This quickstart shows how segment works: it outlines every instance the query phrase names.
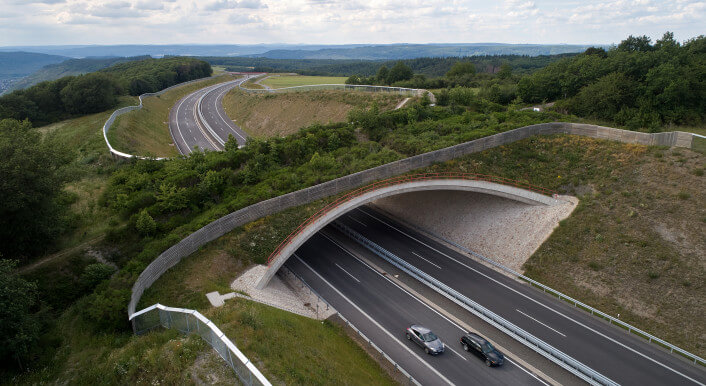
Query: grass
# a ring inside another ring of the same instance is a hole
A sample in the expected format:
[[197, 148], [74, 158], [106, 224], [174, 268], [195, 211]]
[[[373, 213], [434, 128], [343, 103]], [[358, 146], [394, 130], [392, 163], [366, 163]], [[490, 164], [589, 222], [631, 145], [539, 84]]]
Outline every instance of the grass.
[[345, 77], [312, 76], [290, 75], [274, 75], [266, 78], [261, 83], [275, 89], [278, 88], [290, 87], [307, 85], [330, 84], [344, 84], [347, 78]]
[[148, 97], [143, 100], [143, 109], [129, 112], [119, 117], [108, 132], [108, 137], [113, 147], [117, 150], [130, 154], [146, 156], [173, 157], [179, 154], [173, 142], [168, 125], [170, 110], [178, 100], [190, 93], [207, 86], [232, 79], [231, 75], [222, 75], [215, 78], [204, 80], [173, 89], [161, 95]]
[[261, 138], [287, 135], [296, 132], [301, 128], [316, 123], [342, 122], [347, 119], [348, 112], [357, 107], [367, 108], [374, 102], [378, 104], [381, 110], [389, 110], [394, 108], [398, 102], [402, 100], [402, 96], [391, 94], [377, 94], [361, 92], [331, 91], [313, 91], [293, 93], [269, 94], [249, 94], [236, 89], [226, 95], [223, 100], [224, 107], [229, 116], [251, 136]]

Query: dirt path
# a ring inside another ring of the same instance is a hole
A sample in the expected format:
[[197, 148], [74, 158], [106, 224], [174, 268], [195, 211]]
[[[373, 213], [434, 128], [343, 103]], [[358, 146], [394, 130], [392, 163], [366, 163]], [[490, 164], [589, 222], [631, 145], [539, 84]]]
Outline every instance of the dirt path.
[[46, 263], [67, 255], [78, 251], [99, 241], [105, 237], [103, 236], [99, 236], [89, 240], [75, 246], [47, 256], [29, 265], [20, 268], [16, 271], [21, 274], [33, 270], [38, 267]]
[[411, 98], [410, 99], [409, 97], [404, 99], [399, 103], [398, 103], [396, 107], [395, 106], [395, 110], [402, 108]]

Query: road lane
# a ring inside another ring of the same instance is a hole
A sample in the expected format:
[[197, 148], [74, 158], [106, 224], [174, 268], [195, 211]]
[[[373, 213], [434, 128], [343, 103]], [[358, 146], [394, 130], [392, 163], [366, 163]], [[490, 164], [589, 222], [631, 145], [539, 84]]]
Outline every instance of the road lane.
[[[357, 209], [341, 217], [340, 221], [356, 231], [439, 280], [541, 339], [617, 382], [624, 384], [705, 384], [706, 378], [703, 369], [693, 365], [587, 313], [570, 306], [527, 285], [511, 279], [465, 256], [398, 223], [369, 207]], [[439, 265], [441, 269], [430, 266], [429, 262]]]
[[[287, 267], [299, 275], [333, 306], [418, 380], [424, 384], [444, 384], [448, 382], [461, 385], [470, 383], [487, 384], [541, 384], [536, 378], [510, 361], [500, 368], [488, 368], [481, 360], [462, 351], [459, 339], [465, 331], [374, 270], [345, 250], [345, 245], [341, 245], [325, 236], [318, 234], [301, 247], [287, 263]], [[403, 338], [406, 326], [416, 323], [429, 327], [447, 344], [447, 352], [437, 356], [426, 355], [421, 348]]]

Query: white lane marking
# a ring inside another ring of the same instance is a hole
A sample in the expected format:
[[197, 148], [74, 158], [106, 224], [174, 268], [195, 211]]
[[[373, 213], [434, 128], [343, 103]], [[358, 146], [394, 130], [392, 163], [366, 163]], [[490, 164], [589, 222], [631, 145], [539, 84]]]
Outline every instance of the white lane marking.
[[399, 229], [374, 216], [359, 208], [355, 208], [371, 217], [404, 235], [410, 238], [467, 268], [506, 288], [527, 299], [547, 309], [608, 340], [636, 354], [697, 384], [702, 386], [706, 385], [676, 370], [649, 356], [640, 352], [635, 349], [604, 334], [566, 315], [515, 289], [506, 285], [491, 277], [434, 248]]
[[536, 375], [518, 364], [511, 360], [506, 356], [505, 355], [505, 360], [511, 363], [519, 368], [534, 378], [538, 381], [546, 386], [550, 386], [549, 384], [545, 382], [540, 378]]
[[440, 266], [434, 263], [418, 254], [414, 252], [411, 253], [418, 257], [430, 264], [438, 268], [439, 269], [443, 269]]
[[[415, 300], [460, 330], [464, 335], [468, 332], [462, 327], [442, 314], [438, 311], [397, 284], [388, 277], [383, 275], [364, 261], [360, 259], [335, 240], [334, 240], [327, 235], [322, 233], [318, 233], [327, 239], [356, 260], [375, 274], [379, 276]], [[504, 357], [511, 363], [547, 386], [550, 386], [528, 370], [516, 363], [509, 360], [509, 356]]]
[[353, 275], [342, 267], [337, 263], [334, 263], [335, 265], [349, 276], [359, 283], [362, 282], [358, 279]]
[[404, 344], [396, 337], [376, 321], [336, 288], [305, 262], [295, 253], [293, 256], [308, 268], [312, 272], [316, 275], [326, 284], [336, 292], [340, 296], [355, 308], [359, 312], [363, 315], [381, 331], [387, 335], [410, 354], [416, 358], [421, 362], [435, 374], [451, 386], [453, 383], [427, 362], [425, 361]]
[[[181, 132], [179, 124], [179, 110], [186, 99], [188, 99], [188, 95], [187, 97], [183, 98], [177, 107], [176, 112], [176, 120], [175, 118], [176, 123], [176, 127], [177, 131], [182, 139], [183, 142], [187, 149], [187, 154], [191, 153], [192, 151], [189, 147], [187, 142], [185, 140], [182, 133]], [[174, 141], [177, 143], [177, 147], [179, 147], [178, 145], [178, 141]], [[182, 151], [179, 148], [180, 152]]]
[[538, 323], [551, 330], [564, 337], [566, 337], [566, 335], [553, 328], [546, 324], [531, 316], [526, 313], [521, 311], [518, 309], [516, 309], [516, 311], [529, 318]]
[[[229, 122], [222, 115], [216, 104], [216, 110], [220, 118], [227, 124]], [[237, 130], [233, 129], [232, 131], [244, 141], [247, 141], [245, 137], [238, 132]], [[230, 91], [230, 89], [228, 89], [222, 93], [216, 98], [216, 102], [214, 104], [218, 102], [219, 99], [223, 100], [222, 99], [223, 95], [228, 91]]]
[[356, 222], [365, 227], [367, 227], [367, 225], [356, 219], [351, 216], [348, 216], [348, 218]]
[[450, 346], [446, 345], [445, 344], [445, 349], [447, 349], [451, 351], [465, 361], [468, 361], [468, 359], [451, 348]]

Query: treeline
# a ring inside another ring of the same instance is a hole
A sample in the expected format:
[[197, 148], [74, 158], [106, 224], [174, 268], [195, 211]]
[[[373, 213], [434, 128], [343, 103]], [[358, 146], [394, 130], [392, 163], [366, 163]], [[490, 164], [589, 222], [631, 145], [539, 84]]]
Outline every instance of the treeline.
[[[230, 71], [283, 72], [294, 72], [304, 75], [339, 76], [348, 76], [355, 74], [366, 77], [375, 75], [381, 66], [393, 67], [399, 60], [356, 60], [344, 59], [340, 60], [328, 59], [290, 59], [206, 57], [203, 59], [214, 65], [224, 66]], [[431, 57], [401, 60], [401, 62], [412, 69], [415, 74], [420, 74], [429, 77], [441, 77], [450, 70], [454, 63], [461, 61], [473, 62], [478, 72], [491, 74], [498, 72], [503, 63], [508, 63], [519, 74], [529, 73], [560, 59], [577, 55], [575, 54], [561, 54], [560, 55], [532, 56], [509, 55], [491, 56], [447, 57], [443, 58]]]
[[29, 88], [15, 91], [0, 98], [0, 119], [30, 120], [34, 126], [38, 126], [76, 116], [103, 111], [117, 105], [119, 95], [137, 95], [147, 92], [155, 92], [178, 83], [211, 75], [212, 69], [207, 62], [191, 58], [165, 58], [163, 59], [148, 59], [118, 64], [97, 72], [76, 76], [63, 77], [54, 81], [43, 82]]
[[630, 36], [616, 47], [606, 51], [599, 48], [591, 48], [579, 55], [553, 63], [520, 81], [518, 87], [518, 93], [522, 100], [529, 103], [558, 100], [557, 108], [580, 116], [611, 121], [631, 129], [646, 128], [656, 132], [664, 124], [701, 124], [706, 118], [706, 37], [700, 36], [681, 43], [675, 41], [672, 33], [667, 32], [653, 44], [647, 36], [636, 37]]

